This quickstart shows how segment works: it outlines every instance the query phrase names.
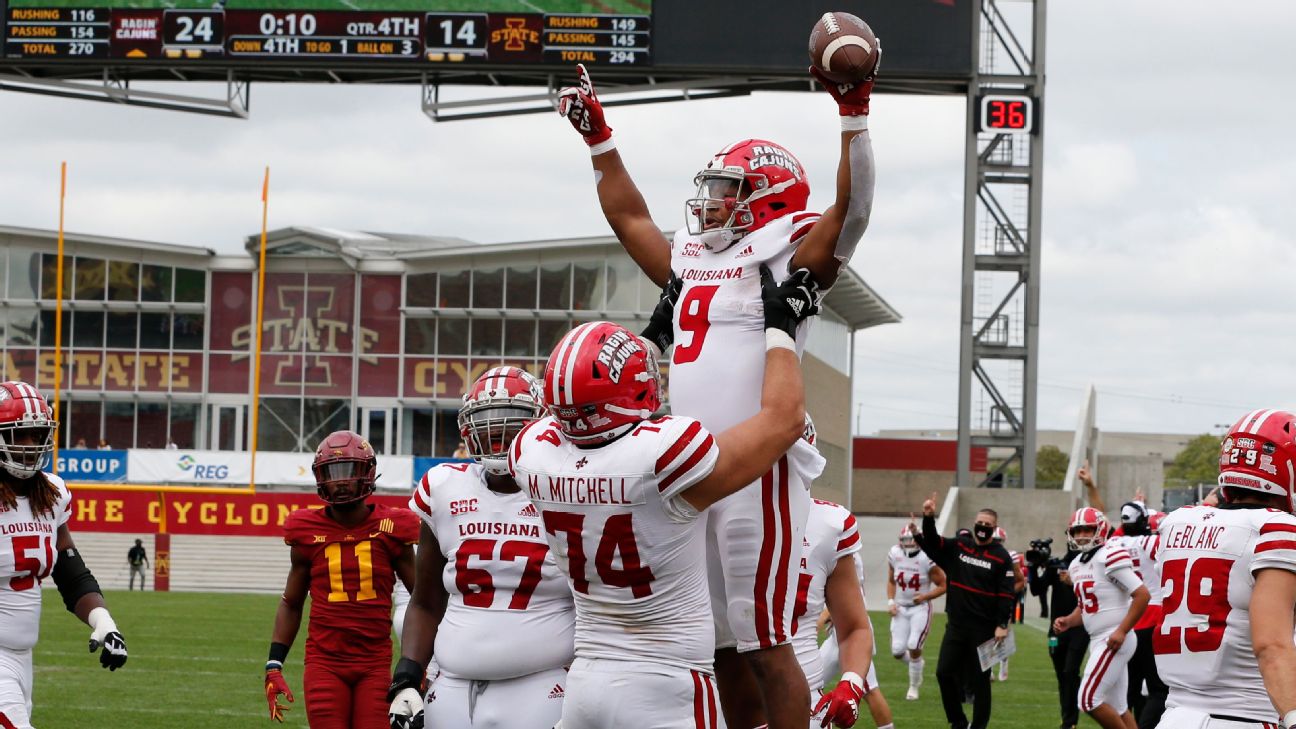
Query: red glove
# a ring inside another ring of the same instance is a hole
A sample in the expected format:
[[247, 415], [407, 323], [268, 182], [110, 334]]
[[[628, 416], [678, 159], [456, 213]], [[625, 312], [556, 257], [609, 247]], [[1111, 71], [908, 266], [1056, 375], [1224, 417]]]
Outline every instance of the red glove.
[[280, 694], [286, 695], [288, 702], [294, 702], [294, 697], [280, 669], [268, 665], [265, 674], [265, 691], [271, 719], [283, 723], [285, 714], [289, 707], [280, 705], [277, 700]]
[[591, 146], [607, 141], [612, 136], [612, 129], [605, 121], [603, 109], [597, 97], [587, 70], [582, 64], [578, 64], [579, 86], [565, 88], [559, 93], [558, 108], [559, 113], [567, 118], [573, 126], [583, 137], [586, 143]]
[[870, 98], [881, 61], [881, 48], [879, 40], [877, 64], [871, 74], [861, 81], [843, 84], [832, 81], [827, 78], [814, 66], [809, 67], [810, 72], [824, 87], [837, 102], [839, 106], [839, 115], [844, 116], [868, 116]]
[[825, 709], [820, 726], [826, 728], [830, 722], [841, 729], [847, 729], [857, 723], [860, 703], [865, 693], [862, 679], [854, 672], [847, 672], [832, 691], [823, 695], [813, 711], [817, 715]]

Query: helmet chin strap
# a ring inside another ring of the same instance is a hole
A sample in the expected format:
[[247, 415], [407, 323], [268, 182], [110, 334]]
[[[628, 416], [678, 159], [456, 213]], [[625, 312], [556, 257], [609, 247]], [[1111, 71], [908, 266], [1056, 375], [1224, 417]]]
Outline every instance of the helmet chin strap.
[[699, 241], [709, 252], [718, 253], [730, 247], [742, 237], [741, 232], [728, 228], [713, 230], [703, 230], [697, 237]]
[[506, 476], [510, 475], [507, 463], [507, 458], [482, 457], [477, 459], [487, 473], [492, 475], [501, 476]]

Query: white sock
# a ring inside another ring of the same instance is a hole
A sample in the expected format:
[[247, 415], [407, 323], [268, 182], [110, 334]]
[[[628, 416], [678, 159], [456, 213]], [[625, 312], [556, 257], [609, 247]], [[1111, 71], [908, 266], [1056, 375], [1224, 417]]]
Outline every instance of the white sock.
[[920, 679], [922, 675], [925, 662], [923, 658], [917, 658], [919, 659], [914, 659], [909, 662], [909, 679], [911, 685], [916, 685]]
[[886, 725], [881, 725], [877, 728], [879, 729], [894, 729], [895, 725], [893, 723], [889, 723]]

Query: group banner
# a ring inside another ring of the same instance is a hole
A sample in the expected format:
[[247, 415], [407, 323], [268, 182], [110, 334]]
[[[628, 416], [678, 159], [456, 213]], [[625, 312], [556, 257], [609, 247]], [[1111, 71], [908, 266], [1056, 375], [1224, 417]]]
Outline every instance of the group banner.
[[[169, 450], [132, 450], [128, 452], [126, 477], [129, 482], [139, 484], [198, 484], [247, 485], [251, 478], [251, 458], [248, 452]], [[263, 484], [312, 486], [316, 483], [311, 468], [313, 453], [262, 452], [257, 454], [256, 469], [256, 483]], [[413, 456], [378, 456], [378, 488], [408, 493], [413, 487]]]
[[[325, 504], [312, 492], [263, 492], [255, 494], [197, 494], [102, 490], [78, 492], [73, 484], [73, 503], [70, 529], [75, 532], [122, 533], [128, 534], [159, 533], [186, 535], [246, 536], [282, 536], [284, 520], [295, 510], [305, 508], [322, 508]], [[369, 501], [395, 507], [407, 507], [408, 498], [403, 495], [373, 495]]]
[[58, 452], [57, 472], [48, 467], [44, 470], [55, 472], [67, 482], [121, 482], [127, 479], [127, 450], [62, 449]]

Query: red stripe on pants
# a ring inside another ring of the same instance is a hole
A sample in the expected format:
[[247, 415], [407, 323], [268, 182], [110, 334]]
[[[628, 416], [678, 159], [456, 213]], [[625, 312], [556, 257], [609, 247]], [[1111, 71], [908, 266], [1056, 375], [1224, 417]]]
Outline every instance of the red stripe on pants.
[[1082, 694], [1081, 708], [1087, 712], [1092, 710], [1095, 706], [1093, 702], [1095, 693], [1102, 679], [1114, 658], [1115, 653], [1108, 648], [1104, 648], [1103, 652], [1099, 657], [1094, 671], [1090, 676], [1084, 687]]
[[773, 501], [773, 470], [762, 475], [762, 517], [763, 537], [754, 586], [755, 627], [760, 647], [765, 648], [772, 645], [768, 621], [769, 609], [767, 596], [769, 575], [773, 561], [774, 539], [772, 528], [775, 519]]
[[779, 644], [787, 642], [784, 615], [788, 584], [788, 574], [791, 569], [792, 559], [791, 553], [793, 533], [790, 512], [790, 504], [788, 478], [788, 463], [785, 455], [778, 462], [776, 466], [778, 477], [775, 485], [780, 505], [780, 537], [782, 543], [778, 571], [775, 576], [775, 590], [773, 598], [776, 611], [774, 618], [775, 642]]

